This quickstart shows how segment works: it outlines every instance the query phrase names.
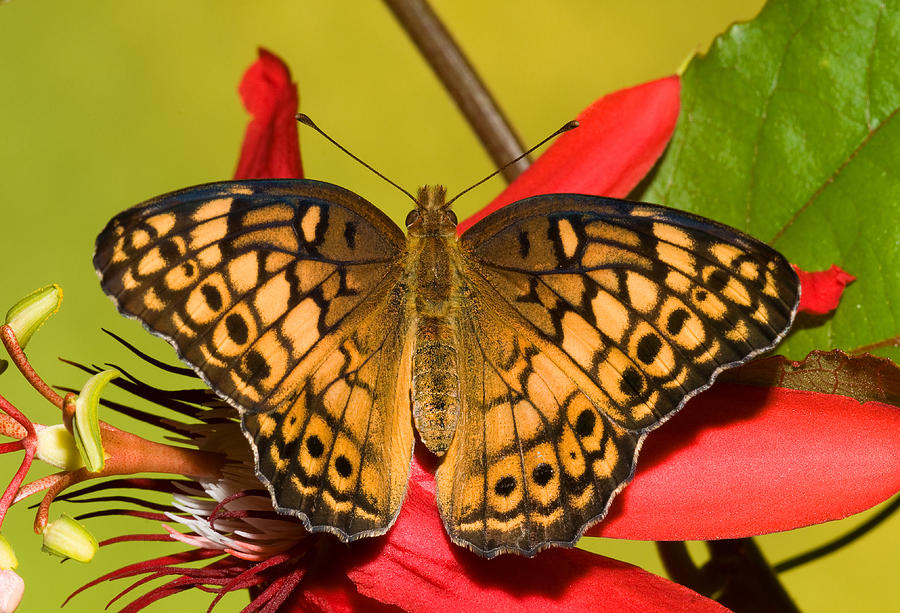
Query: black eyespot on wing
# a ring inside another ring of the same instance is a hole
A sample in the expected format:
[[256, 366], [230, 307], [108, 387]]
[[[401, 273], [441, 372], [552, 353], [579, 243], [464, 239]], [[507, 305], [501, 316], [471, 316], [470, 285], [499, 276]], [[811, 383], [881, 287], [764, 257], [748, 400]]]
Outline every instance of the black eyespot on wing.
[[633, 395], [638, 394], [643, 391], [644, 385], [644, 381], [639, 371], [632, 367], [627, 367], [622, 374], [622, 379], [620, 385], [620, 391], [628, 395]]
[[679, 308], [672, 311], [667, 318], [666, 328], [669, 334], [673, 335], [678, 335], [691, 315], [684, 309]]
[[728, 275], [720, 269], [715, 269], [709, 276], [707, 280], [707, 287], [713, 292], [719, 292], [728, 284]]
[[532, 476], [535, 482], [542, 487], [547, 485], [550, 482], [554, 475], [553, 467], [547, 463], [542, 463], [536, 466], [532, 472]]
[[247, 373], [259, 380], [263, 380], [267, 378], [271, 372], [271, 368], [261, 353], [258, 350], [254, 349], [247, 353], [244, 363]]
[[519, 249], [519, 254], [523, 259], [527, 258], [530, 253], [530, 243], [527, 232], [521, 230], [518, 235]]
[[349, 477], [352, 473], [353, 469], [352, 465], [348, 459], [344, 455], [339, 455], [335, 460], [335, 468], [338, 473], [341, 477], [345, 478]]
[[652, 363], [656, 358], [662, 346], [662, 344], [659, 338], [653, 334], [647, 334], [640, 339], [637, 346], [637, 356], [640, 361], [646, 364]]
[[207, 284], [201, 287], [201, 292], [207, 304], [212, 311], [219, 311], [223, 305], [222, 297], [220, 291], [214, 286]]
[[233, 342], [239, 345], [242, 345], [246, 343], [248, 339], [249, 331], [246, 323], [241, 315], [232, 313], [227, 317], [225, 322], [227, 331], [229, 336]]
[[596, 421], [596, 417], [593, 411], [589, 409], [585, 409], [577, 417], [575, 425], [575, 432], [582, 437], [586, 437], [593, 433]]
[[314, 435], [310, 435], [305, 442], [307, 450], [313, 458], [320, 458], [324, 452], [324, 445], [318, 436]]
[[160, 255], [165, 261], [167, 265], [169, 265], [178, 260], [181, 254], [180, 250], [174, 241], [170, 239], [166, 239], [160, 243], [159, 248]]
[[515, 491], [516, 487], [516, 479], [508, 474], [497, 481], [494, 488], [496, 494], [503, 497], [507, 497]]
[[349, 221], [345, 223], [344, 236], [347, 246], [351, 249], [355, 249], [356, 237], [356, 223]]

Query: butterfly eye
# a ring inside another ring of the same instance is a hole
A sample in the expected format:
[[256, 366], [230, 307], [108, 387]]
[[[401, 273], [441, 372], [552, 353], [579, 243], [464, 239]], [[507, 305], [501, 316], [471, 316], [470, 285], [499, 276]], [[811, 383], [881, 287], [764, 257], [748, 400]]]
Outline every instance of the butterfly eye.
[[450, 220], [454, 225], [458, 224], [458, 219], [454, 211], [448, 209], [446, 212], [448, 217]]
[[406, 218], [405, 222], [405, 226], [408, 228], [413, 224], [418, 221], [420, 217], [418, 209], [414, 209], [409, 212]]

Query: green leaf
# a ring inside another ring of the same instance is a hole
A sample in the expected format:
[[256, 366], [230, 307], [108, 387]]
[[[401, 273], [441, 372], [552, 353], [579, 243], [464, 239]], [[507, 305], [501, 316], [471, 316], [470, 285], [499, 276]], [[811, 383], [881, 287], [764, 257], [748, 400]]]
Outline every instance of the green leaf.
[[[851, 349], [880, 342], [900, 335], [900, 117], [900, 8], [897, 1], [772, 0], [752, 22], [735, 25], [716, 40], [707, 56], [694, 58], [684, 72], [681, 116], [669, 148], [640, 198], [699, 213], [730, 224], [772, 244], [797, 265], [807, 270], [826, 269], [834, 262], [859, 279], [848, 287], [833, 317], [817, 320], [801, 319], [779, 351], [798, 358], [815, 349]], [[896, 346], [879, 349], [877, 353], [899, 360], [900, 350]]]

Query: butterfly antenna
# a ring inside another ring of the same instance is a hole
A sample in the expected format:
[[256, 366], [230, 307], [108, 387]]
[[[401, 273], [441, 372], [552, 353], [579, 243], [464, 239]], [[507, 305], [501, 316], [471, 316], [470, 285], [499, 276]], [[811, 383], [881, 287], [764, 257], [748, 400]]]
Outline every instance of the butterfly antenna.
[[469, 191], [479, 186], [501, 172], [506, 168], [528, 155], [532, 152], [540, 147], [550, 140], [563, 133], [578, 127], [579, 125], [578, 120], [571, 120], [563, 126], [523, 153], [496, 170], [481, 180], [462, 191], [448, 201], [445, 206], [449, 207], [454, 201]]
[[355, 155], [336, 141], [315, 124], [309, 116], [303, 113], [298, 113], [295, 117], [301, 123], [313, 129], [346, 154], [382, 179], [396, 188], [408, 196], [414, 203], [418, 204], [418, 200], [412, 194], [384, 175]]

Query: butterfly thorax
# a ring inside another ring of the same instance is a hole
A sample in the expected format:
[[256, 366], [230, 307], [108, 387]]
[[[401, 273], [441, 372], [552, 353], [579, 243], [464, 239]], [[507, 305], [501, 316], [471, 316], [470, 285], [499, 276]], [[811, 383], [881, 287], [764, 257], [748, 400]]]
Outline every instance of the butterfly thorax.
[[406, 262], [407, 285], [410, 289], [407, 311], [414, 349], [411, 394], [415, 424], [422, 440], [433, 453], [442, 455], [449, 446], [456, 428], [460, 404], [459, 391], [457, 320], [463, 285], [460, 254], [456, 239], [456, 219], [445, 203], [445, 189], [440, 186], [425, 186], [419, 190], [417, 208], [407, 217], [408, 247]]

